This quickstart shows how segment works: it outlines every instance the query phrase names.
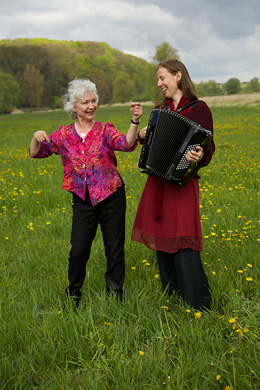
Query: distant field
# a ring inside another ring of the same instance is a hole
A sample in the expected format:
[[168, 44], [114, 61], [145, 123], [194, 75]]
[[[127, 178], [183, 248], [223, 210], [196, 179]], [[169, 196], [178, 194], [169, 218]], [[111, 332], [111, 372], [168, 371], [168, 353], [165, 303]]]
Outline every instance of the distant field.
[[[127, 204], [126, 244], [126, 276], [124, 302], [120, 304], [105, 295], [104, 271], [106, 262], [101, 234], [97, 234], [87, 268], [87, 275], [83, 290], [83, 298], [78, 310], [71, 308], [62, 311], [63, 291], [67, 284], [67, 260], [70, 247], [71, 213], [71, 195], [62, 190], [62, 165], [58, 155], [42, 160], [31, 160], [28, 156], [28, 148], [33, 133], [38, 129], [45, 129], [48, 134], [71, 120], [61, 111], [0, 116], [0, 160], [0, 226], [1, 232], [0, 265], [1, 278], [0, 291], [1, 344], [0, 353], [0, 390], [25, 389], [76, 390], [82, 389], [112, 390], [197, 390], [243, 390], [260, 388], [260, 291], [260, 229], [259, 180], [260, 110], [259, 95], [238, 108], [239, 101], [228, 104], [228, 97], [217, 98], [226, 105], [220, 108], [214, 98], [204, 98], [212, 107], [214, 121], [216, 152], [210, 165], [200, 170], [200, 203], [204, 245], [202, 257], [211, 288], [213, 301], [211, 314], [196, 313], [177, 298], [168, 299], [162, 295], [155, 253], [129, 239], [137, 207], [146, 178], [137, 167], [141, 146], [133, 153], [117, 153], [119, 169], [126, 184]], [[99, 108], [97, 120], [113, 122], [120, 131], [126, 132], [130, 121], [129, 105]], [[146, 126], [152, 106], [145, 106], [141, 125]], [[246, 95], [244, 99], [254, 97]]]
[[201, 99], [205, 101], [208, 105], [212, 107], [233, 106], [243, 106], [241, 105], [255, 106], [260, 104], [260, 93], [252, 93], [250, 94], [228, 95], [223, 96], [209, 97], [202, 97]]

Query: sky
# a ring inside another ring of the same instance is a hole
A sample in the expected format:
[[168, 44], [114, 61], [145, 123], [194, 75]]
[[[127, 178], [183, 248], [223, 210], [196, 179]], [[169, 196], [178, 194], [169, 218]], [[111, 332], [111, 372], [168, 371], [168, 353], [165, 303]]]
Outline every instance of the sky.
[[136, 56], [151, 62], [157, 46], [166, 41], [177, 50], [181, 60], [186, 66], [194, 83], [212, 80], [222, 83], [233, 77], [237, 78], [242, 82], [250, 81], [254, 77], [260, 78], [260, 0], [160, 0], [156, 1], [146, 0], [49, 0], [0, 0], [0, 39], [31, 38], [42, 38], [72, 41], [89, 41], [106, 42], [113, 48]]

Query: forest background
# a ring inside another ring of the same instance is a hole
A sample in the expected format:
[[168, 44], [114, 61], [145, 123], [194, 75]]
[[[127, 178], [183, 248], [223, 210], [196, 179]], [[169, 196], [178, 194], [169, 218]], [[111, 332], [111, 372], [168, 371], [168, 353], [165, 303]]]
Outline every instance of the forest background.
[[[130, 101], [156, 101], [158, 97], [158, 89], [156, 83], [155, 62], [166, 54], [165, 58], [179, 58], [177, 50], [170, 47], [168, 43], [164, 42], [156, 47], [155, 55], [151, 63], [139, 58], [114, 49], [104, 42], [63, 41], [34, 38], [30, 39], [21, 38], [12, 40], [6, 39], [0, 41], [0, 113], [11, 113], [16, 107], [26, 111], [45, 108], [54, 109], [62, 107], [63, 97], [69, 82], [75, 78], [90, 78], [97, 86], [101, 105], [117, 103], [124, 103]], [[258, 76], [246, 82], [242, 82], [236, 78], [231, 78], [221, 85], [214, 80], [195, 84], [197, 92], [200, 97], [209, 96], [228, 95], [244, 93], [260, 92], [260, 85]], [[166, 56], [170, 53], [171, 57]]]

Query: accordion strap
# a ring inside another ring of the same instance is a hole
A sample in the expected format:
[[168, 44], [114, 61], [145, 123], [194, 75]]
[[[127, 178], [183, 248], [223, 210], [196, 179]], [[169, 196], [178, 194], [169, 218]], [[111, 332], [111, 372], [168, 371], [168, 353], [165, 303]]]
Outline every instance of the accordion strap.
[[[178, 113], [179, 113], [187, 108], [189, 108], [189, 107], [194, 105], [198, 102], [201, 102], [206, 103], [201, 100], [196, 100], [198, 99], [194, 100], [188, 102], [183, 106], [176, 111]], [[171, 110], [171, 108], [170, 107], [167, 103], [166, 107], [167, 111], [168, 109]]]
[[192, 101], [191, 101], [187, 103], [176, 111], [178, 113], [179, 113], [189, 107], [192, 106], [200, 100], [194, 100]]

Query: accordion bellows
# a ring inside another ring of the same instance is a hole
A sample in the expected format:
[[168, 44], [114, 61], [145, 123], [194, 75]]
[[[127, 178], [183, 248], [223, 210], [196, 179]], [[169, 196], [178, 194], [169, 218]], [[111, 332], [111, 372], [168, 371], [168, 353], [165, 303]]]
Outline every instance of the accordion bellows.
[[[195, 122], [177, 113], [170, 110], [154, 109], [151, 113], [148, 124], [145, 140], [141, 152], [138, 165], [142, 173], [153, 174], [159, 176], [172, 183], [181, 185], [186, 183], [192, 177], [196, 174], [202, 165], [207, 155], [212, 137], [212, 133], [205, 129]], [[185, 156], [188, 150], [196, 150], [196, 146], [202, 146], [204, 153], [203, 159], [198, 163], [190, 163]]]

